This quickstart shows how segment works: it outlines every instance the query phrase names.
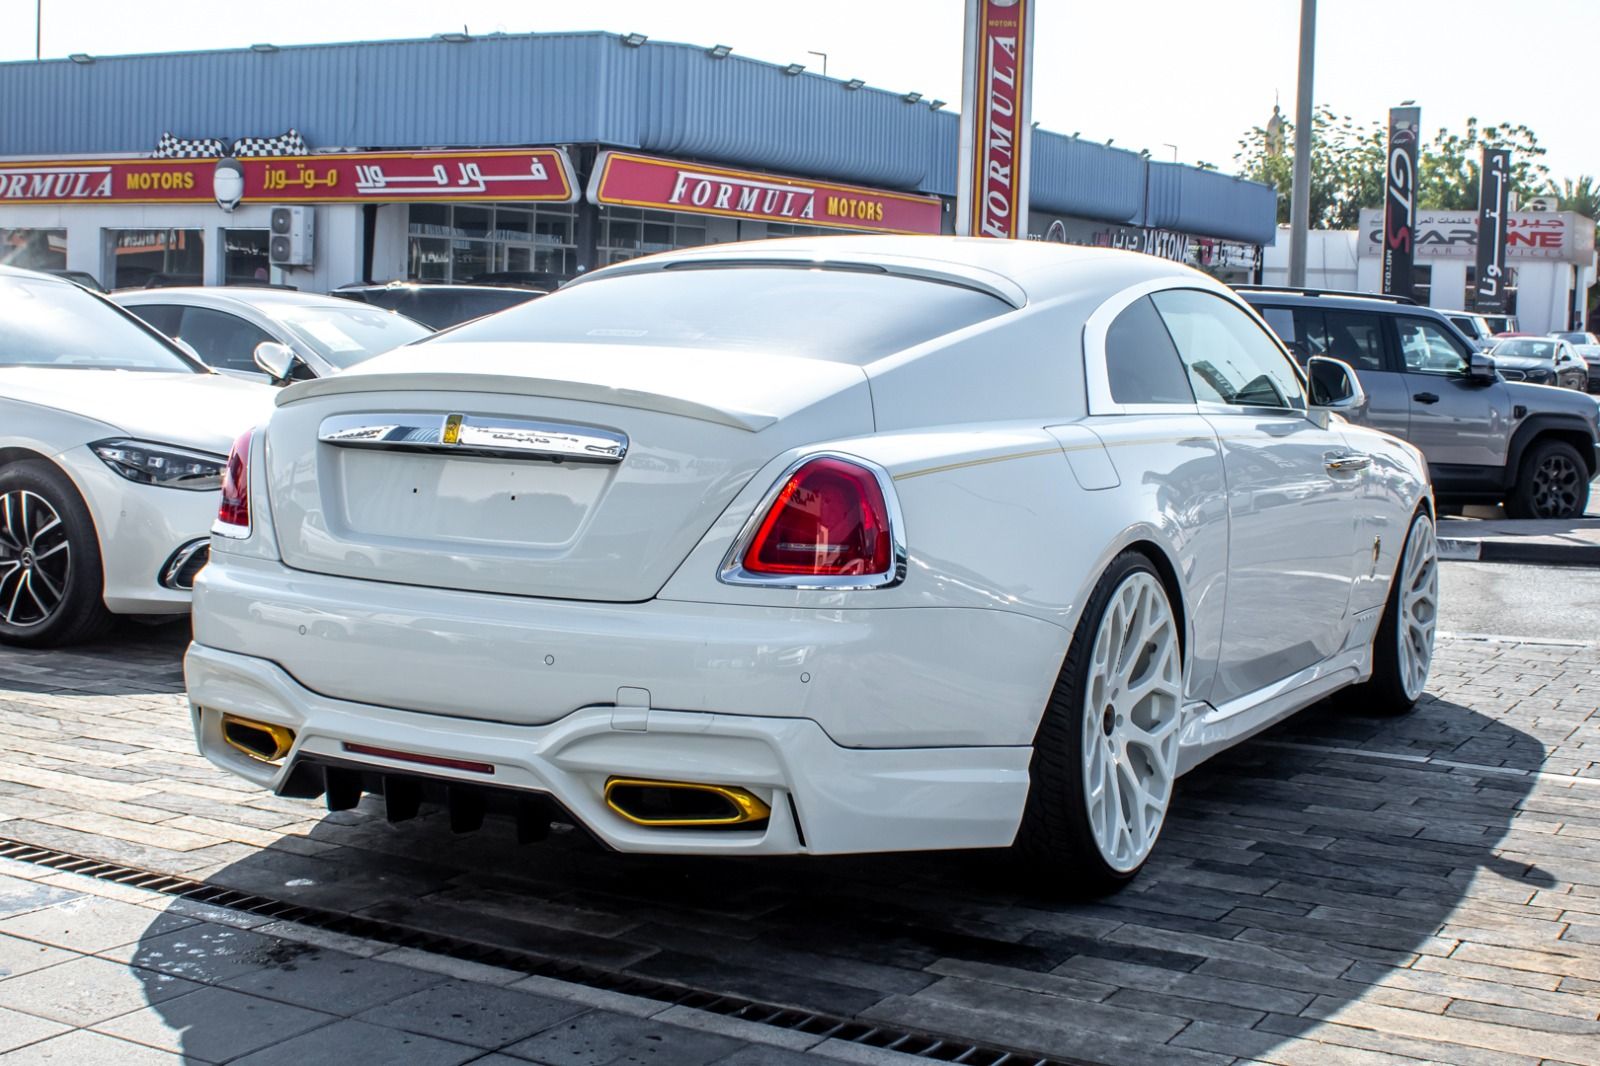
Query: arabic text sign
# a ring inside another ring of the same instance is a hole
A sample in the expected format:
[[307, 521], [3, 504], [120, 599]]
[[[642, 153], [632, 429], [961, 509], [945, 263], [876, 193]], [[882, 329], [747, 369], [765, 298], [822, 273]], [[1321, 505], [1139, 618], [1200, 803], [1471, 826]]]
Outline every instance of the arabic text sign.
[[940, 233], [943, 207], [937, 198], [729, 169], [613, 151], [600, 153], [587, 194], [592, 203], [630, 206], [861, 231], [897, 233]]
[[[1591, 221], [1572, 212], [1516, 212], [1505, 215], [1506, 259], [1513, 264], [1533, 260], [1546, 260], [1587, 264], [1594, 252], [1594, 229]], [[1447, 258], [1474, 260], [1477, 254], [1478, 212], [1469, 210], [1423, 210], [1416, 213], [1416, 256], [1421, 260]], [[1362, 257], [1381, 255], [1383, 226], [1382, 209], [1362, 209], [1359, 223], [1361, 236], [1357, 250]]]
[[[240, 159], [244, 174], [244, 203], [271, 203], [465, 201], [532, 201], [571, 202], [577, 198], [575, 178], [564, 150], [537, 148], [507, 151], [337, 154]], [[115, 160], [0, 163], [0, 202], [62, 204], [111, 202], [134, 203], [212, 203], [216, 160]]]
[[1483, 148], [1480, 172], [1480, 200], [1478, 217], [1476, 276], [1473, 295], [1473, 306], [1475, 310], [1502, 312], [1506, 309], [1506, 250], [1508, 202], [1511, 178], [1509, 150]]

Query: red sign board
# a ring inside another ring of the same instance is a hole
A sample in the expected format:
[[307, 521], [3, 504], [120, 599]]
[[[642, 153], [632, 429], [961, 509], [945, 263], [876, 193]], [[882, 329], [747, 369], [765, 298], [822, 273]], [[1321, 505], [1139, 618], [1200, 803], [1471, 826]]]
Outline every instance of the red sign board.
[[[244, 175], [243, 203], [318, 203], [450, 201], [528, 201], [571, 202], [577, 199], [576, 183], [568, 157], [562, 149], [530, 149], [450, 152], [396, 152], [245, 158], [238, 160]], [[102, 203], [205, 203], [213, 201], [216, 159], [153, 160], [148, 159], [0, 162], [0, 203], [57, 204]]]
[[588, 191], [589, 200], [598, 205], [622, 205], [763, 221], [784, 222], [857, 231], [938, 234], [942, 227], [942, 204], [938, 198], [716, 167], [613, 151], [601, 152]]
[[967, 0], [965, 48], [958, 233], [1007, 239], [1027, 236], [1028, 164], [1031, 136], [1029, 93], [1031, 84], [1032, 0]]

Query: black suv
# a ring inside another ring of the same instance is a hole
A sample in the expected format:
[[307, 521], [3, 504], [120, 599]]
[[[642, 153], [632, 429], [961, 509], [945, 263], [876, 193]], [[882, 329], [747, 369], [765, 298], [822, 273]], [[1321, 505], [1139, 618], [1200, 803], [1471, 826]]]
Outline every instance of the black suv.
[[1425, 453], [1439, 501], [1448, 504], [1504, 502], [1508, 515], [1517, 518], [1574, 518], [1585, 512], [1600, 445], [1600, 407], [1594, 398], [1567, 389], [1503, 380], [1492, 365], [1443, 314], [1403, 299], [1366, 294], [1241, 286], [1238, 293], [1257, 310], [1302, 364], [1311, 355], [1331, 356], [1352, 365], [1368, 396], [1368, 408], [1358, 420], [1408, 441]]

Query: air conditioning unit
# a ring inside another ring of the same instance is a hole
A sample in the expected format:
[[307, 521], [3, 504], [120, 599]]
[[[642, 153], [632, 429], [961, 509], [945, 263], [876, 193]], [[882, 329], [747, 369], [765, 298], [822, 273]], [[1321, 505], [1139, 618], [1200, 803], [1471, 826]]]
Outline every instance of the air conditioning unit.
[[314, 258], [314, 240], [315, 218], [314, 208], [302, 206], [280, 206], [271, 208], [270, 220], [269, 261], [272, 266], [287, 267], [312, 265]]

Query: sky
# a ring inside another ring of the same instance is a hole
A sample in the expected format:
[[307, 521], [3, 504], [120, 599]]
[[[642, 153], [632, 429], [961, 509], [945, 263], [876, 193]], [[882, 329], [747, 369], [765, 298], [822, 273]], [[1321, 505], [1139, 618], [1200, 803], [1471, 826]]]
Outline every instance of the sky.
[[[220, 4], [213, 0], [163, 0], [146, 5], [117, 0], [0, 0], [0, 61], [33, 59], [36, 3], [43, 7], [42, 55], [55, 58], [79, 51], [93, 55], [409, 37], [465, 28], [471, 33], [597, 30], [644, 33], [657, 40], [730, 45], [738, 54], [821, 71], [825, 52], [828, 75], [960, 103], [962, 0], [811, 0], [799, 5], [778, 0], [451, 0], [387, 0], [379, 5], [342, 0], [277, 0], [264, 4]], [[1043, 127], [1191, 163], [1205, 161], [1232, 172], [1239, 136], [1267, 120], [1276, 99], [1293, 116], [1300, 0], [1037, 0], [1033, 116]], [[1527, 124], [1538, 134], [1554, 178], [1600, 175], [1599, 0], [1319, 0], [1315, 100], [1361, 120], [1382, 121], [1388, 107], [1415, 99], [1429, 137], [1440, 125], [1460, 130], [1466, 119]]]

